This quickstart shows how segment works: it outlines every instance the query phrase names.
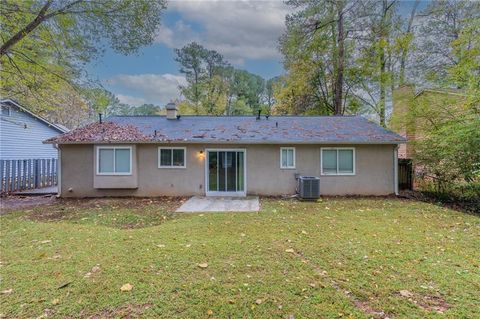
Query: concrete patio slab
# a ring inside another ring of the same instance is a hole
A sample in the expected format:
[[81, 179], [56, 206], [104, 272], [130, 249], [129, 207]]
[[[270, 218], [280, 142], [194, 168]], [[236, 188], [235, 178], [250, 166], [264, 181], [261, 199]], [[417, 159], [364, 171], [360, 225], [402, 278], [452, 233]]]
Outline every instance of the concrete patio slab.
[[187, 201], [180, 207], [175, 212], [244, 212], [254, 212], [259, 211], [260, 206], [258, 197], [206, 197], [194, 196]]

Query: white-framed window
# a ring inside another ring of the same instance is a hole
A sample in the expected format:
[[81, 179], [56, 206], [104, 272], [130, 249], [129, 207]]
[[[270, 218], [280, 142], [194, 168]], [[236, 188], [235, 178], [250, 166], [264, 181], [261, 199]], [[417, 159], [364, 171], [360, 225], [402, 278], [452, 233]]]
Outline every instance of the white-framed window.
[[321, 148], [321, 175], [355, 175], [355, 148], [349, 147], [339, 147], [337, 148]]
[[280, 168], [285, 169], [295, 169], [295, 148], [293, 147], [281, 147], [280, 150]]
[[1, 112], [0, 114], [3, 116], [9, 116], [11, 115], [11, 111], [10, 106], [6, 105], [1, 105]]
[[132, 147], [124, 146], [97, 146], [97, 175], [132, 175]]
[[158, 168], [186, 168], [186, 147], [158, 147]]

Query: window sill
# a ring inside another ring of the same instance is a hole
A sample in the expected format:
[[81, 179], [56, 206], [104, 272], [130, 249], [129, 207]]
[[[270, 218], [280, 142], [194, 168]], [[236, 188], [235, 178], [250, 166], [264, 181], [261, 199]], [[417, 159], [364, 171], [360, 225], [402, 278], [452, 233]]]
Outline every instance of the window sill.
[[295, 167], [280, 167], [280, 169], [285, 170], [294, 170], [297, 168]]
[[131, 173], [96, 173], [97, 176], [130, 176], [133, 174]]
[[162, 169], [186, 169], [186, 166], [160, 166], [157, 168]]

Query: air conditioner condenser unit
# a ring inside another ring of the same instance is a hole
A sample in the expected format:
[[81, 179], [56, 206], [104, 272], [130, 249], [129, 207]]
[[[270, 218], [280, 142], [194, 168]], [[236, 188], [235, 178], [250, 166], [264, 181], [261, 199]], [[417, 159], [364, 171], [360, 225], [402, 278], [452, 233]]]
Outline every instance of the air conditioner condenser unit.
[[318, 199], [320, 196], [320, 178], [316, 177], [306, 176], [299, 176], [298, 181], [298, 189], [299, 197], [302, 199]]

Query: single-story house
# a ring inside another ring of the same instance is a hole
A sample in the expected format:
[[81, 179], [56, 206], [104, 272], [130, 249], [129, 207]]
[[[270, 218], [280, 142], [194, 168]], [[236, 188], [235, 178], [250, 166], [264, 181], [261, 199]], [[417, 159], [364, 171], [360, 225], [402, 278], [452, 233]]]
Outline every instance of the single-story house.
[[360, 116], [179, 116], [175, 105], [168, 104], [166, 116], [116, 116], [97, 122], [45, 141], [49, 143], [58, 144], [60, 163], [59, 195], [65, 197], [193, 195], [231, 196], [295, 194], [298, 175], [319, 177], [321, 194], [330, 195], [384, 195], [397, 193], [397, 145], [406, 142], [404, 138], [375, 124]]

